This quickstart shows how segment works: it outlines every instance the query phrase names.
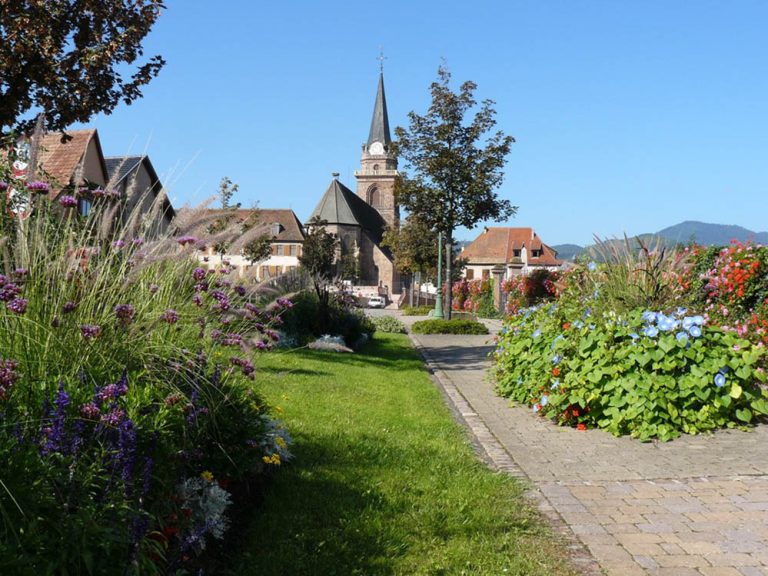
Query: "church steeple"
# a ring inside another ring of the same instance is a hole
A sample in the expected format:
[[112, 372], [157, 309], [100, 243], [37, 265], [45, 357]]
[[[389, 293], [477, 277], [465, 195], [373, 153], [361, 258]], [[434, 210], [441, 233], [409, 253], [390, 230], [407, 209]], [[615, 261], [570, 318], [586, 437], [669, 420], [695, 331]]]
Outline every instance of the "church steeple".
[[399, 209], [395, 200], [394, 189], [398, 175], [397, 166], [397, 159], [391, 151], [391, 140], [385, 94], [384, 90], [383, 71], [380, 71], [378, 87], [368, 139], [362, 146], [361, 169], [354, 174], [357, 180], [357, 195], [379, 212], [389, 226], [396, 229], [399, 225]]
[[378, 87], [367, 145], [369, 147], [375, 142], [380, 142], [387, 150], [391, 141], [383, 78], [383, 71], [380, 73]]

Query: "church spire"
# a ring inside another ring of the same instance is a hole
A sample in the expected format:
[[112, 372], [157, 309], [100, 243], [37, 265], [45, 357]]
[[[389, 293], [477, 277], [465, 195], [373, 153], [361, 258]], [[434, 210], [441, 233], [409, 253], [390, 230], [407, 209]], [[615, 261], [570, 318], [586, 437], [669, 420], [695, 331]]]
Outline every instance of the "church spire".
[[370, 146], [375, 142], [379, 142], [386, 148], [391, 142], [383, 78], [383, 69], [380, 74], [375, 104], [367, 145]]

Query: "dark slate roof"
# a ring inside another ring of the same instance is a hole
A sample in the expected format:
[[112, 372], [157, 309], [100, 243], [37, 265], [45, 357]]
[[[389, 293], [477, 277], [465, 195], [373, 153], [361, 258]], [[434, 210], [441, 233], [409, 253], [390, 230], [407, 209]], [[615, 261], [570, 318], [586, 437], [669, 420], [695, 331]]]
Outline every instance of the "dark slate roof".
[[109, 179], [113, 186], [121, 182], [138, 167], [145, 156], [126, 156], [124, 157], [109, 157], [105, 159]]
[[358, 226], [368, 231], [376, 242], [380, 241], [386, 224], [380, 213], [341, 183], [335, 177], [324, 195], [310, 216], [309, 220], [318, 217], [330, 224]]
[[373, 115], [367, 143], [369, 146], [374, 142], [378, 141], [388, 147], [391, 142], [390, 133], [384, 88], [383, 73], [381, 72], [379, 80], [378, 87]]

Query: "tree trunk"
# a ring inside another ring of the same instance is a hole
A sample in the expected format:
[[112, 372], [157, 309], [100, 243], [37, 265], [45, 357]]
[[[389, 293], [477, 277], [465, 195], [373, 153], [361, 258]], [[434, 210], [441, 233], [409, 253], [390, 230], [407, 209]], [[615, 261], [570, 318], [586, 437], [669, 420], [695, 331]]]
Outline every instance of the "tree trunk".
[[445, 250], [446, 266], [446, 283], [445, 281], [446, 290], [445, 307], [444, 318], [450, 321], [452, 312], [452, 235], [452, 231], [447, 233]]

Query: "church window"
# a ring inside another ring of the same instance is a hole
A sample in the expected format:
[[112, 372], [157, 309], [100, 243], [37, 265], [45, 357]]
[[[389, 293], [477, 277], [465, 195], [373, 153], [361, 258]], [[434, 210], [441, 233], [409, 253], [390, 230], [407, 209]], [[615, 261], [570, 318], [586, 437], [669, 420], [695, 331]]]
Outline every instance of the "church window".
[[374, 164], [373, 169], [374, 172], [378, 172], [379, 170], [379, 166], [378, 164]]
[[368, 193], [368, 202], [371, 206], [378, 207], [380, 203], [380, 197], [381, 195], [379, 189], [376, 187], [372, 187]]

